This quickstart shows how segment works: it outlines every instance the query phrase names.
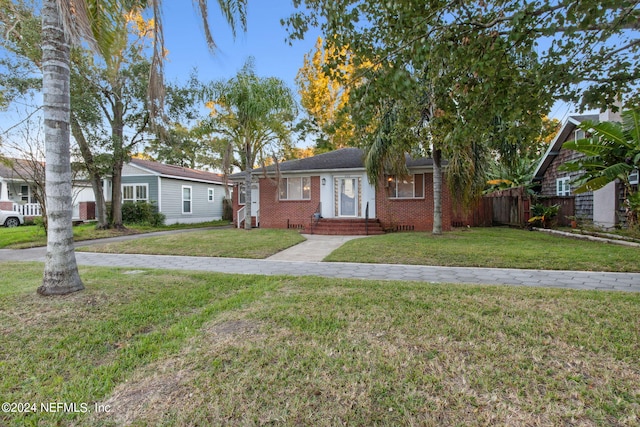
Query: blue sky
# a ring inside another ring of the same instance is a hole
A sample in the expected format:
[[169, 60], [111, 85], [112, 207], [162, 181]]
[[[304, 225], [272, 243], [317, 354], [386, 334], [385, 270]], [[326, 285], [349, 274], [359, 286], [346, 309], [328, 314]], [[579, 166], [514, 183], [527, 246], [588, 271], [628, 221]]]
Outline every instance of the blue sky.
[[210, 1], [210, 20], [213, 36], [219, 48], [213, 56], [208, 50], [199, 16], [190, 2], [163, 1], [163, 23], [165, 30], [165, 42], [169, 54], [165, 69], [167, 81], [176, 81], [185, 82], [193, 68], [197, 68], [199, 78], [204, 81], [228, 79], [234, 76], [241, 68], [249, 56], [255, 57], [255, 70], [258, 75], [266, 77], [278, 77], [285, 81], [292, 90], [296, 90], [294, 80], [299, 68], [302, 66], [304, 54], [312, 50], [320, 31], [310, 32], [303, 41], [294, 41], [291, 47], [286, 40], [287, 32], [280, 23], [280, 19], [288, 17], [294, 10], [290, 0], [248, 1], [247, 33], [238, 31], [235, 41], [229, 27], [221, 16], [216, 2]]
[[[163, 22], [165, 30], [165, 43], [169, 52], [168, 61], [165, 66], [166, 78], [168, 82], [186, 82], [192, 69], [197, 68], [199, 78], [204, 81], [209, 81], [232, 78], [241, 68], [249, 56], [253, 56], [255, 60], [255, 70], [258, 75], [266, 77], [280, 77], [296, 94], [295, 77], [302, 64], [304, 55], [312, 50], [320, 33], [318, 29], [312, 29], [302, 41], [296, 40], [291, 45], [286, 41], [287, 33], [280, 20], [291, 15], [295, 10], [290, 0], [248, 1], [247, 33], [238, 31], [235, 40], [229, 27], [221, 16], [216, 2], [210, 1], [210, 20], [212, 33], [218, 46], [217, 52], [212, 56], [206, 45], [199, 15], [190, 2], [167, 1], [163, 2]], [[574, 111], [575, 107], [559, 101], [548, 114], [561, 120]]]

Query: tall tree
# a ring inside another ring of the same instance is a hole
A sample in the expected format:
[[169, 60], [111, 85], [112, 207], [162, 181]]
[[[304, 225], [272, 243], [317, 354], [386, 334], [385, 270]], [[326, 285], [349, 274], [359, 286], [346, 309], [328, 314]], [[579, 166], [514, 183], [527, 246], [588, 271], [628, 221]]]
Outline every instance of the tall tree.
[[246, 217], [245, 228], [251, 230], [251, 171], [256, 165], [257, 160], [264, 161], [270, 150], [272, 151], [289, 140], [293, 121], [296, 115], [296, 107], [292, 92], [281, 79], [273, 77], [262, 78], [256, 75], [253, 68], [253, 63], [250, 59], [235, 77], [227, 81], [215, 82], [209, 89], [209, 98], [213, 100], [207, 104], [212, 109], [211, 126], [213, 132], [222, 135], [222, 140], [239, 155], [245, 174], [245, 213]]
[[316, 154], [345, 147], [354, 143], [354, 126], [347, 109], [349, 98], [350, 86], [343, 83], [352, 80], [355, 69], [351, 63], [342, 63], [337, 72], [329, 72], [325, 67], [343, 55], [336, 55], [323, 47], [322, 38], [318, 37], [314, 51], [305, 54], [303, 65], [299, 70], [296, 79], [301, 106], [305, 109], [313, 124], [318, 138], [316, 144]]
[[[154, 32], [153, 24], [142, 19], [139, 9], [135, 8], [126, 14], [126, 19], [114, 31], [115, 39], [110, 52], [110, 59], [103, 64], [99, 61], [94, 61], [92, 56], [80, 52], [76, 52], [72, 77], [72, 132], [79, 145], [90, 175], [93, 179], [94, 192], [98, 193], [102, 191], [100, 170], [95, 163], [95, 156], [102, 152], [109, 157], [109, 173], [112, 183], [110, 227], [123, 228], [121, 210], [122, 203], [121, 186], [122, 168], [136, 145], [143, 141], [149, 122], [147, 103], [148, 80], [150, 64], [145, 54], [146, 41]], [[93, 138], [95, 144], [89, 144]], [[131, 132], [125, 133], [128, 128]]]

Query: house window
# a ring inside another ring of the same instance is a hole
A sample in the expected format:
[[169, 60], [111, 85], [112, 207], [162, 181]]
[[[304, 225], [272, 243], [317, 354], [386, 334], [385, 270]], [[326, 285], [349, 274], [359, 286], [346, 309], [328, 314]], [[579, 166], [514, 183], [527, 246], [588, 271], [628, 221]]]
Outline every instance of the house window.
[[638, 169], [634, 169], [629, 175], [629, 179], [628, 177], [629, 183], [631, 185], [637, 185], [639, 182], [639, 171]]
[[123, 184], [122, 187], [122, 198], [123, 202], [133, 202], [148, 201], [148, 184]]
[[570, 182], [570, 178], [568, 177], [562, 177], [564, 178], [560, 178], [556, 179], [556, 195], [561, 196], [567, 196], [571, 195]]
[[182, 186], [182, 213], [184, 214], [188, 214], [192, 213], [192, 187], [190, 186]]
[[215, 192], [214, 193], [214, 188], [208, 188], [208, 202], [214, 202]]
[[581, 129], [577, 129], [575, 132], [575, 141], [578, 141], [585, 138], [586, 136], [585, 131]]
[[280, 179], [280, 186], [279, 190], [280, 200], [311, 200], [311, 192], [310, 177], [290, 177]]
[[27, 185], [21, 185], [21, 191], [20, 189], [21, 197], [21, 201], [28, 203], [30, 202], [29, 197], [29, 186]]
[[414, 198], [424, 198], [424, 174], [416, 174], [405, 177], [387, 176], [387, 193], [389, 198], [403, 199]]
[[244, 184], [239, 184], [238, 187], [238, 204], [241, 205], [245, 205], [246, 201], [246, 197], [245, 188]]

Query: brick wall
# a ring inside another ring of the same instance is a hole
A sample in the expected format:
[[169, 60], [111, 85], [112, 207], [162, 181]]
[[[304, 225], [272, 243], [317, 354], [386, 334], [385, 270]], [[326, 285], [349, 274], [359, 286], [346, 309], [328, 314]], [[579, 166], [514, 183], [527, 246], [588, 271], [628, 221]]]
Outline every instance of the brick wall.
[[260, 226], [266, 228], [287, 228], [288, 225], [294, 228], [299, 228], [306, 227], [310, 224], [311, 218], [320, 203], [320, 176], [311, 176], [311, 200], [279, 200], [278, 185], [276, 181], [268, 178], [260, 178]]
[[[285, 201], [279, 200], [278, 185], [275, 180], [267, 178], [259, 178], [260, 194], [260, 226], [264, 228], [287, 228], [288, 225], [296, 228], [307, 227], [310, 223], [312, 215], [316, 210], [320, 201], [320, 176], [311, 176], [311, 200], [297, 200]], [[234, 187], [232, 200], [233, 204], [233, 218], [234, 224], [237, 224], [237, 211], [244, 206], [238, 203], [239, 188], [237, 184]], [[251, 215], [255, 215], [254, 211]]]
[[[376, 210], [377, 216], [382, 224], [384, 229], [393, 230], [433, 231], [433, 174], [425, 174], [424, 179], [424, 189], [425, 197], [418, 199], [391, 199], [387, 197], [387, 192], [382, 183], [378, 185], [376, 192]], [[442, 204], [442, 227], [443, 231], [449, 231], [451, 228], [452, 214], [450, 193], [443, 181]]]
[[80, 202], [79, 205], [79, 219], [82, 220], [90, 220], [95, 219], [95, 213], [96, 203], [94, 202]]
[[[307, 227], [320, 202], [320, 176], [311, 176], [311, 200], [285, 201], [279, 200], [277, 183], [273, 180], [266, 178], [260, 178], [260, 227], [267, 228]], [[433, 187], [432, 174], [425, 174], [424, 187], [425, 197], [418, 199], [388, 199], [383, 183], [378, 186], [376, 193], [376, 214], [385, 229], [391, 229], [425, 231], [433, 231]], [[442, 227], [445, 232], [451, 229], [452, 213], [451, 195], [443, 182], [442, 219]], [[239, 185], [235, 184], [232, 198], [233, 208], [233, 219], [235, 225], [237, 220], [237, 212], [242, 206], [238, 204]]]

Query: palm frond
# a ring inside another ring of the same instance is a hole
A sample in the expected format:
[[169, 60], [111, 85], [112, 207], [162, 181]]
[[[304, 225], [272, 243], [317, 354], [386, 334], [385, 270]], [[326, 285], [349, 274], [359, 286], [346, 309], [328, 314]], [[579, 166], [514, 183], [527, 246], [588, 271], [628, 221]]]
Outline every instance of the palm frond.
[[402, 176], [408, 175], [408, 171], [406, 165], [406, 150], [402, 139], [398, 138], [393, 138], [392, 133], [398, 119], [397, 112], [392, 104], [387, 106], [379, 122], [369, 146], [366, 150], [364, 162], [369, 181], [372, 185], [376, 184], [382, 175], [387, 174]]
[[625, 132], [629, 133], [635, 146], [640, 150], [640, 108], [633, 108], [622, 113], [623, 124], [623, 128]]
[[591, 133], [595, 138], [600, 140], [600, 143], [608, 145], [617, 144], [628, 146], [630, 146], [624, 134], [623, 128], [619, 123], [609, 122], [603, 122], [591, 127], [592, 126], [582, 123], [580, 128], [586, 132]]
[[[584, 193], [590, 191], [594, 191], [599, 189], [611, 182], [607, 177], [602, 176], [598, 176], [593, 178], [589, 179], [585, 182], [577, 187], [574, 191], [577, 194]], [[581, 181], [577, 181], [574, 183], [578, 183]]]

